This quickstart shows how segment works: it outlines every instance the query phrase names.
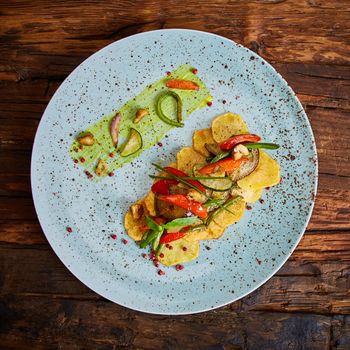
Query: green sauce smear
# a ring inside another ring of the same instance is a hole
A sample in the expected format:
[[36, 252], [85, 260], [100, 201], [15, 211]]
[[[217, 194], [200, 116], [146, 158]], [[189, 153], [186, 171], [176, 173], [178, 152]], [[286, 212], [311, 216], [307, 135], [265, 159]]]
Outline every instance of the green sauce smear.
[[[160, 94], [168, 89], [165, 85], [166, 81], [170, 79], [186, 79], [196, 82], [200, 87], [198, 91], [181, 90], [177, 89], [176, 93], [181, 97], [183, 106], [182, 111], [184, 120], [188, 118], [191, 113], [198, 109], [206, 106], [207, 102], [213, 100], [209, 91], [201, 79], [192, 72], [193, 67], [185, 63], [173, 71], [170, 76], [166, 76], [145, 88], [140, 94], [127, 102], [118, 110], [122, 114], [119, 132], [118, 150], [123, 145], [129, 133], [131, 127], [139, 131], [142, 137], [143, 147], [135, 153], [127, 157], [122, 157], [117, 151], [112, 142], [109, 129], [110, 123], [116, 112], [102, 118], [97, 122], [89, 127], [84, 133], [90, 132], [94, 135], [95, 143], [91, 146], [83, 146], [82, 150], [79, 149], [79, 143], [75, 140], [71, 145], [69, 151], [71, 158], [79, 161], [79, 165], [91, 173], [94, 173], [97, 162], [102, 159], [108, 163], [108, 172], [114, 171], [135, 158], [145, 150], [148, 149], [161, 140], [164, 135], [174, 127], [163, 122], [158, 116], [156, 110], [156, 103]], [[176, 120], [176, 101], [171, 97], [165, 99], [162, 105], [162, 109], [167, 116], [171, 116]], [[134, 124], [133, 120], [138, 109], [148, 109], [149, 115], [145, 116], [138, 124]], [[109, 157], [109, 153], [114, 153], [114, 158]], [[86, 159], [84, 163], [79, 160], [82, 158]]]

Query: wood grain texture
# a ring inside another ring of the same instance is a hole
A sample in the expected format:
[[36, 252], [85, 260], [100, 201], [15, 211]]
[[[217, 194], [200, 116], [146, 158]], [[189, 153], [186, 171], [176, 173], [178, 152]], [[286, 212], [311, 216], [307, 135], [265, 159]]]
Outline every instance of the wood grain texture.
[[[325, 0], [198, 1], [188, 0], [185, 5], [175, 0], [113, 1], [104, 2], [75, 0], [33, 1], [9, 0], [0, 5], [0, 302], [0, 349], [153, 349], [158, 347], [172, 349], [350, 349], [350, 144], [348, 138], [350, 131], [350, 6], [348, 0], [331, 1]], [[75, 278], [62, 264], [49, 246], [38, 223], [32, 201], [29, 175], [31, 150], [35, 132], [45, 107], [60, 84], [73, 69], [92, 53], [118, 39], [147, 30], [181, 27], [209, 31], [229, 38], [250, 48], [273, 64], [295, 91], [307, 112], [315, 135], [318, 151], [320, 177], [314, 212], [305, 235], [288, 262], [262, 287], [241, 300], [218, 310], [198, 315], [173, 317], [146, 315], [112, 304], [90, 290]]]

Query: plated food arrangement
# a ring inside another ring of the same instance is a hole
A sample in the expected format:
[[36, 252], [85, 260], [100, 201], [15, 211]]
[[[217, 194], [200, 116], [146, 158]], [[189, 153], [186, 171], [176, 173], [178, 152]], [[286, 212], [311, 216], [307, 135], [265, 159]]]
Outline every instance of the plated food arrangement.
[[[129, 236], [138, 243], [140, 248], [152, 247], [148, 255], [157, 268], [161, 264], [168, 266], [176, 265], [177, 270], [183, 269], [182, 263], [195, 259], [199, 254], [199, 244], [201, 240], [217, 239], [221, 237], [228, 226], [240, 220], [248, 203], [254, 203], [261, 197], [263, 189], [278, 184], [280, 180], [279, 165], [264, 149], [274, 150], [280, 147], [276, 144], [261, 142], [261, 137], [255, 134], [250, 134], [246, 124], [240, 115], [228, 112], [213, 119], [211, 127], [193, 132], [193, 147], [184, 147], [177, 154], [175, 163], [165, 166], [158, 164], [152, 164], [160, 172], [155, 175], [150, 175], [155, 181], [147, 195], [133, 204], [125, 215], [124, 225]], [[126, 163], [159, 140], [165, 132], [173, 127], [183, 127], [183, 105], [187, 106], [187, 114], [207, 103], [211, 105], [211, 97], [203, 82], [197, 76], [198, 70], [187, 65], [183, 65], [172, 73], [168, 72], [166, 77], [151, 85], [139, 95], [123, 106], [122, 110], [104, 118], [79, 135], [71, 147], [70, 153], [76, 164], [79, 162], [75, 155], [80, 153], [80, 164], [94, 167], [94, 172], [97, 177], [114, 176], [114, 170]], [[120, 146], [120, 134], [128, 135]], [[94, 177], [86, 167], [85, 173], [90, 179]], [[154, 133], [152, 138], [147, 137], [152, 129]], [[186, 92], [181, 97], [178, 91]], [[172, 111], [176, 118], [169, 117]], [[163, 270], [158, 270], [158, 274], [164, 274]], [[85, 149], [84, 156], [79, 152]], [[147, 138], [145, 143], [142, 134]]]
[[246, 125], [241, 116], [231, 113], [226, 113], [215, 118], [210, 128], [196, 131], [193, 135], [193, 147], [184, 147], [176, 154], [176, 163], [165, 166], [154, 164], [155, 169], [161, 171], [156, 175], [150, 175], [155, 181], [147, 195], [132, 205], [125, 217], [125, 227], [130, 237], [139, 242], [141, 248], [151, 247], [150, 258], [158, 268], [158, 262], [168, 266], [175, 265], [177, 269], [183, 269], [182, 263], [195, 259], [199, 254], [199, 244], [200, 240], [219, 239], [224, 233], [226, 228], [240, 220], [248, 203], [254, 203], [260, 198], [264, 189], [276, 185], [281, 181], [278, 163], [263, 149], [277, 149], [278, 145], [270, 143], [261, 143], [258, 135], [250, 134]]
[[40, 122], [33, 147], [31, 167], [31, 183], [34, 202], [40, 223], [50, 245], [66, 267], [89, 288], [111, 301], [135, 310], [158, 314], [186, 314], [206, 311], [228, 304], [246, 295], [267, 281], [286, 261], [300, 240], [311, 215], [317, 187], [317, 157], [315, 143], [308, 119], [293, 91], [273, 67], [256, 54], [226, 38], [205, 32], [172, 29], [142, 33], [115, 42], [92, 55], [71, 73], [52, 97]]

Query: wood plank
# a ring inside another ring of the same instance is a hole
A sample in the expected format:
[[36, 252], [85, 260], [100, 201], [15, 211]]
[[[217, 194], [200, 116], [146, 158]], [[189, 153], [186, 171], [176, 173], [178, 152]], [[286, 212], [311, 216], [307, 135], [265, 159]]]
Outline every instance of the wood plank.
[[326, 175], [320, 174], [318, 180], [318, 192], [317, 192], [314, 210], [308, 227], [309, 230], [335, 230], [350, 229], [350, 178], [337, 176]]
[[332, 231], [328, 232], [316, 231], [311, 232], [306, 232], [290, 259], [292, 260], [313, 262], [318, 261], [350, 261], [350, 231]]
[[48, 244], [44, 234], [37, 219], [31, 220], [26, 220], [0, 220], [0, 242], [5, 243], [36, 245], [44, 244]]
[[[54, 300], [46, 298], [7, 296], [1, 304], [0, 311], [3, 317], [3, 321], [0, 326], [0, 342], [6, 349], [21, 348], [39, 349], [50, 348], [79, 349], [83, 348], [104, 349], [118, 348], [137, 349], [153, 349], [157, 348], [176, 349], [271, 349], [275, 348], [284, 349], [329, 349], [331, 339], [332, 317], [320, 315], [251, 312], [237, 313], [226, 308], [204, 314], [172, 317], [149, 315], [131, 311], [109, 302], [97, 301]], [[344, 327], [340, 326], [332, 337], [333, 343], [344, 341]]]
[[[326, 0], [301, 2], [297, 0], [286, 1], [238, 2], [208, 2], [199, 6], [196, 0], [189, 0], [186, 4], [186, 14], [181, 10], [175, 0], [160, 3], [151, 0], [143, 1], [141, 5], [125, 1], [111, 2], [102, 7], [87, 1], [70, 1], [64, 3], [37, 1], [30, 4], [13, 1], [2, 6], [3, 24], [1, 33], [3, 44], [0, 48], [0, 71], [5, 72], [18, 79], [49, 76], [61, 78], [66, 75], [89, 54], [114, 41], [132, 34], [148, 30], [163, 28], [192, 28], [217, 33], [250, 47], [269, 60], [276, 62], [288, 62], [348, 64], [349, 52], [349, 37], [348, 4], [346, 0], [330, 3]], [[118, 13], [118, 21], [114, 20]]]
[[[306, 262], [300, 261], [288, 261], [277, 273], [274, 277], [256, 291], [241, 300], [227, 307], [235, 311], [253, 311], [296, 312], [328, 314], [350, 314], [350, 281], [348, 277], [350, 273], [349, 263], [340, 260], [329, 262], [311, 261]], [[49, 297], [56, 299], [76, 299], [93, 300], [102, 298], [86, 287], [69, 272], [59, 260], [49, 246], [0, 245], [0, 274], [1, 288], [0, 295], [5, 296], [7, 295]]]
[[350, 342], [350, 315], [345, 315], [347, 316], [335, 316], [332, 320], [331, 336], [331, 340], [330, 344], [332, 348], [332, 349], [343, 350], [348, 350]]

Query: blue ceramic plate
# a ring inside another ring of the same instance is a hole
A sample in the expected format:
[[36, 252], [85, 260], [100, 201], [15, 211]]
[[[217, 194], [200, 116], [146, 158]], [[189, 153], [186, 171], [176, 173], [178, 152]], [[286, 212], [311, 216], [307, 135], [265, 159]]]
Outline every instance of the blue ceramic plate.
[[[39, 220], [49, 242], [60, 259], [75, 276], [94, 291], [116, 303], [133, 309], [156, 314], [190, 314], [213, 309], [235, 301], [256, 289], [273, 275], [288, 258], [300, 240], [308, 222], [313, 208], [317, 179], [317, 162], [314, 138], [305, 112], [290, 87], [270, 65], [251, 51], [223, 37], [203, 32], [188, 30], [161, 30], [135, 35], [111, 44], [90, 57], [71, 73], [54, 95], [41, 120], [34, 143], [31, 170], [33, 196]], [[152, 172], [151, 163], [162, 158], [167, 162], [173, 161], [175, 152], [185, 145], [191, 145], [192, 132], [211, 125], [213, 117], [226, 111], [231, 111], [242, 115], [251, 131], [260, 135], [266, 140], [280, 144], [281, 148], [271, 154], [280, 163], [283, 182], [263, 194], [264, 203], [256, 203], [251, 211], [246, 211], [242, 220], [229, 228], [220, 240], [202, 242], [198, 260], [186, 264], [184, 271], [177, 271], [173, 268], [164, 268], [166, 276], [158, 276], [154, 266], [141, 257], [141, 251], [133, 241], [123, 245], [121, 240], [127, 237], [123, 227], [123, 217], [130, 204], [145, 194], [152, 182], [145, 174]], [[213, 105], [196, 111], [186, 120], [184, 128], [173, 128], [163, 140], [163, 147], [154, 146], [116, 172], [116, 176], [106, 178], [99, 182], [89, 181], [80, 168], [72, 162], [68, 150], [76, 134], [123, 104], [169, 71], [187, 62], [197, 68], [201, 77], [213, 95]], [[110, 234], [117, 234], [118, 239], [112, 240]], [[68, 226], [72, 228], [72, 234], [65, 231]]]

